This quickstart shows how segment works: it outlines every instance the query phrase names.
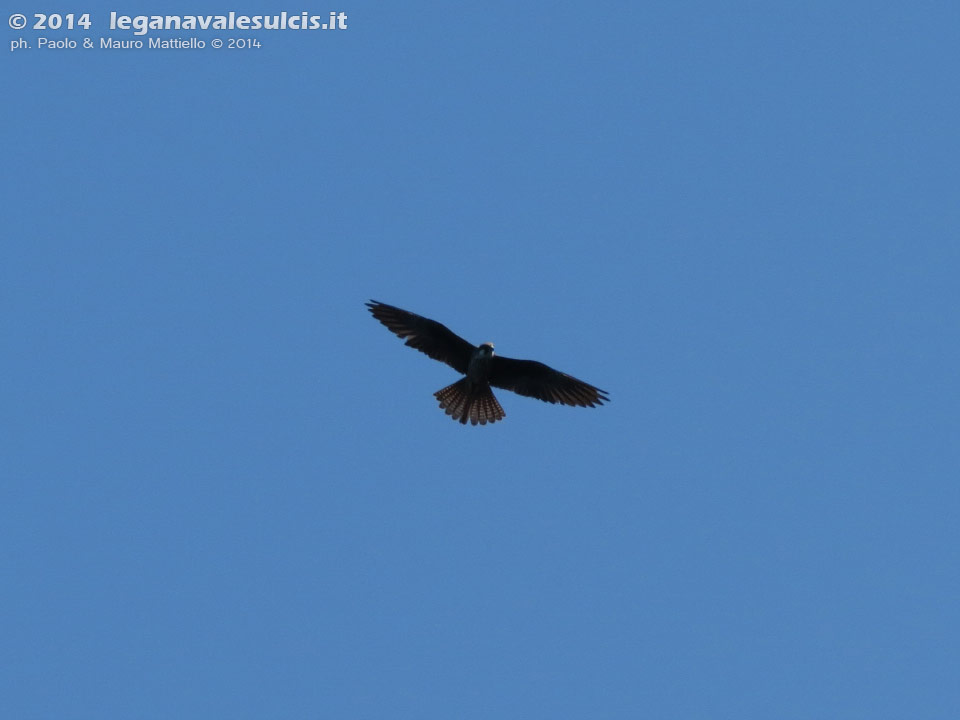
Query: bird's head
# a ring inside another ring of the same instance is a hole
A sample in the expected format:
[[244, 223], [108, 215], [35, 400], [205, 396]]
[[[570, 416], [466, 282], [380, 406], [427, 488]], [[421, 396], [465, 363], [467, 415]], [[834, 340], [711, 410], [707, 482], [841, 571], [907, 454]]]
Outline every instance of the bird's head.
[[480, 356], [485, 357], [492, 357], [494, 354], [494, 347], [493, 343], [484, 343], [479, 346], [478, 349]]

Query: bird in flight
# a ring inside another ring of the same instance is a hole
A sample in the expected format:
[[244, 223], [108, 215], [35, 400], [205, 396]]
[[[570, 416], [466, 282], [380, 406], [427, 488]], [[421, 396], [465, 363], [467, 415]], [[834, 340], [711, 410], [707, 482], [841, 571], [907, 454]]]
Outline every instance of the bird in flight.
[[558, 403], [571, 406], [594, 407], [610, 401], [606, 392], [537, 361], [513, 359], [495, 355], [493, 343], [484, 343], [475, 347], [438, 322], [378, 301], [369, 301], [366, 305], [374, 317], [407, 344], [434, 359], [447, 364], [466, 377], [434, 393], [442, 410], [462, 424], [482, 425], [504, 419], [505, 412], [491, 390], [492, 386], [551, 403]]

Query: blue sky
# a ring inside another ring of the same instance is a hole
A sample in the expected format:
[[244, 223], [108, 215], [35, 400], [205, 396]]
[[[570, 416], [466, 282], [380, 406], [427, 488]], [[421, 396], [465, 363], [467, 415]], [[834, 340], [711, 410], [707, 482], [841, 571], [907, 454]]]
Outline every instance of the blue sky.
[[[960, 142], [957, 131], [960, 12], [955, 3], [489, 3], [466, 9], [449, 3], [349, 4], [285, 9], [348, 13], [348, 30], [332, 32], [153, 32], [150, 36], [203, 38], [204, 51], [26, 50], [6, 53], [0, 81], [4, 102], [3, 241], [0, 245], [0, 545], [2, 552], [0, 715], [20, 718], [197, 717], [438, 718], [956, 718], [960, 712], [959, 382]], [[508, 356], [541, 360], [609, 391], [613, 402], [599, 409], [562, 408], [498, 391], [508, 418], [490, 427], [462, 427], [440, 412], [431, 393], [456, 379], [454, 371], [407, 348], [366, 313], [370, 297], [432, 317]], [[92, 31], [4, 31], [7, 39], [133, 37], [103, 29], [110, 13], [170, 12], [169, 8], [91, 4]], [[274, 12], [281, 9], [200, 1], [177, 13]], [[211, 50], [210, 41], [235, 35], [259, 38], [257, 50]]]

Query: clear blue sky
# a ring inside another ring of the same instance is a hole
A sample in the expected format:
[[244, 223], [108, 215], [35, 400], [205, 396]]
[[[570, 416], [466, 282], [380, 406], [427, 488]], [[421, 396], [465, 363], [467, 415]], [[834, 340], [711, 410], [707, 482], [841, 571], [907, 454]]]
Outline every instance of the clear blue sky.
[[[3, 215], [0, 248], [0, 622], [0, 716], [12, 718], [780, 718], [960, 718], [960, 381], [960, 5], [934, 3], [489, 2], [473, 7], [419, 1], [286, 7], [349, 13], [345, 32], [152, 32], [148, 37], [204, 38], [204, 51], [6, 51], [16, 37], [133, 37], [104, 29], [109, 13], [170, 12], [169, 7], [90, 5], [92, 31], [12, 31], [3, 15]], [[609, 406], [572, 410], [499, 391], [508, 418], [492, 427], [460, 427], [439, 410], [431, 393], [456, 379], [454, 371], [405, 347], [363, 309], [370, 297], [436, 318], [473, 342], [494, 341], [500, 354], [541, 360], [611, 392]], [[272, 12], [283, 8], [198, 1], [177, 13]], [[259, 50], [211, 50], [214, 37], [257, 36]]]

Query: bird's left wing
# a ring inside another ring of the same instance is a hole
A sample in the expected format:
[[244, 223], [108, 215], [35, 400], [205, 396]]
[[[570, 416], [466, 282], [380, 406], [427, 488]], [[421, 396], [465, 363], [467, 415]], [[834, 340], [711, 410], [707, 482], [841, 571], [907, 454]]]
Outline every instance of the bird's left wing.
[[489, 381], [491, 385], [551, 403], [559, 403], [572, 406], [591, 407], [610, 401], [606, 392], [537, 361], [518, 360], [495, 355], [492, 359]]
[[422, 352], [434, 359], [446, 363], [462, 374], [466, 374], [474, 347], [467, 341], [457, 335], [440, 323], [390, 305], [376, 301], [365, 303], [373, 316], [396, 335], [405, 340], [405, 344]]

